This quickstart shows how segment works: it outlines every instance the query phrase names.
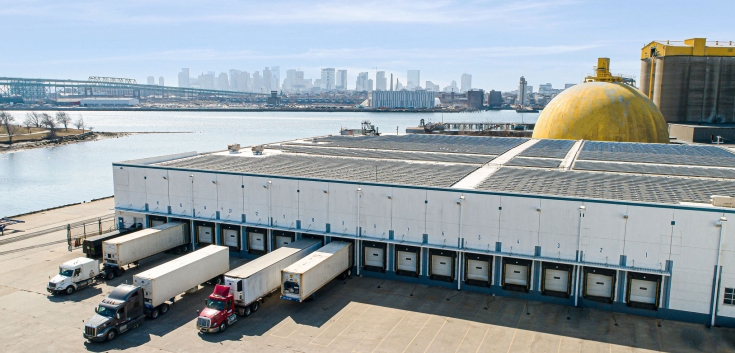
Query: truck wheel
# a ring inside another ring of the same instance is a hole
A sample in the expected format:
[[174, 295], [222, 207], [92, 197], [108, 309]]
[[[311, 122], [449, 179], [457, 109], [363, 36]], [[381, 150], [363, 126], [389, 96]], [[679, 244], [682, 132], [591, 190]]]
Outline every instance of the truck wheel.
[[219, 328], [219, 332], [223, 332], [225, 331], [227, 327], [226, 322], [223, 321]]
[[184, 252], [186, 252], [188, 250], [188, 246], [185, 245], [181, 247], [181, 251]]
[[181, 247], [177, 247], [174, 251], [175, 255], [176, 253], [177, 255], [182, 253], [182, 251]]
[[74, 293], [75, 289], [74, 286], [70, 285], [64, 290], [64, 292], [66, 295], [70, 295]]
[[150, 314], [150, 318], [154, 320], [158, 318], [159, 314], [159, 310], [160, 309], [156, 308], [152, 310]]
[[106, 336], [106, 341], [112, 341], [116, 336], [116, 331], [114, 329], [110, 329], [112, 330], [109, 330]]
[[124, 274], [124, 270], [121, 268], [116, 268], [115, 271], [115, 275], [118, 276], [118, 277], [123, 275]]
[[241, 315], [245, 317], [249, 316], [251, 313], [251, 311], [250, 306], [246, 306], [248, 307], [242, 308], [239, 310]]
[[105, 272], [105, 278], [108, 280], [112, 280], [115, 276], [114, 272], [110, 270]]
[[253, 312], [254, 312], [258, 311], [259, 307], [259, 303], [260, 302], [256, 301], [250, 305], [250, 307], [252, 311]]
[[169, 305], [164, 303], [160, 308], [160, 314], [163, 315], [167, 313], [169, 309]]

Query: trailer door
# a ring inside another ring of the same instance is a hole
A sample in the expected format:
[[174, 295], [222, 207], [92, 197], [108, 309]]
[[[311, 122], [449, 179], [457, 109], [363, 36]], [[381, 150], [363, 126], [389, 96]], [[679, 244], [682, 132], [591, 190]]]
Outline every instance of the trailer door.
[[165, 224], [166, 222], [159, 220], [152, 220], [150, 221], [151, 227], [154, 227]]
[[365, 247], [365, 256], [364, 260], [365, 262], [365, 266], [369, 266], [383, 269], [384, 265], [384, 249], [382, 248], [369, 247]]
[[238, 247], [238, 232], [237, 230], [229, 229], [222, 229], [223, 235], [223, 241], [225, 246], [234, 247]]
[[214, 243], [213, 238], [214, 233], [211, 226], [203, 226], [199, 225], [201, 226], [197, 226], [197, 230], [198, 242], [201, 244], [210, 244]]

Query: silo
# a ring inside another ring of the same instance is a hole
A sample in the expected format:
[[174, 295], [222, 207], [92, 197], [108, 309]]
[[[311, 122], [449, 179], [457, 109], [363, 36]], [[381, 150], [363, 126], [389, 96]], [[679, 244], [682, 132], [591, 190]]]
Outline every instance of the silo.
[[639, 78], [639, 90], [650, 99], [651, 98], [650, 91], [651, 62], [653, 60], [650, 58], [646, 58], [641, 60], [641, 68]]

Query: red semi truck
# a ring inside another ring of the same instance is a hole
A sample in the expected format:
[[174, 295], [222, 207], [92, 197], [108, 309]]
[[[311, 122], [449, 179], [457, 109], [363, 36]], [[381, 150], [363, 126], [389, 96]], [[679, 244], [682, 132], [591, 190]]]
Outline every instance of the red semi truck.
[[227, 326], [232, 324], [237, 321], [237, 316], [235, 310], [234, 298], [230, 291], [230, 287], [221, 285], [216, 285], [213, 291], [206, 300], [205, 308], [199, 314], [197, 321], [197, 328], [202, 332], [221, 332], [226, 330]]

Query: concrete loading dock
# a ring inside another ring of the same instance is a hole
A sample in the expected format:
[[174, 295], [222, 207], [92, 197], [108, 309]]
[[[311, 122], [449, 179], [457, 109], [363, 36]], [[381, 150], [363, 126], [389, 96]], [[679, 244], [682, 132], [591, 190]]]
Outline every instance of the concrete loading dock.
[[[733, 209], [711, 205], [711, 195], [735, 196], [735, 154], [715, 146], [699, 146], [458, 136], [418, 136], [328, 137], [291, 141], [265, 148], [262, 155], [215, 153], [160, 157], [155, 163], [132, 161], [114, 164], [117, 215], [123, 224], [148, 215], [215, 223], [215, 232], [225, 225], [240, 228], [240, 256], [251, 258], [275, 249], [276, 234], [293, 233], [293, 239], [315, 235], [327, 244], [335, 239], [354, 243], [355, 274], [545, 302], [702, 323], [735, 326], [735, 308], [723, 302], [725, 289], [735, 288], [735, 273], [727, 269], [735, 263], [735, 253], [726, 240], [735, 235], [727, 220], [733, 217]], [[171, 189], [171, 214], [147, 211], [152, 203], [167, 198], [131, 191], [132, 180], [165, 174]], [[638, 304], [629, 276], [661, 276], [655, 303], [647, 308]], [[549, 163], [506, 164], [513, 159], [553, 161]], [[202, 211], [206, 209], [232, 209], [232, 216]], [[723, 271], [719, 281], [714, 280], [718, 254]], [[454, 266], [451, 272], [437, 272], [443, 263]], [[195, 193], [212, 197], [191, 199], [192, 177]], [[189, 191], [175, 186], [187, 179]], [[287, 152], [287, 147], [299, 145], [298, 152]], [[437, 253], [454, 254], [443, 260]], [[369, 149], [371, 157], [361, 157]]]

